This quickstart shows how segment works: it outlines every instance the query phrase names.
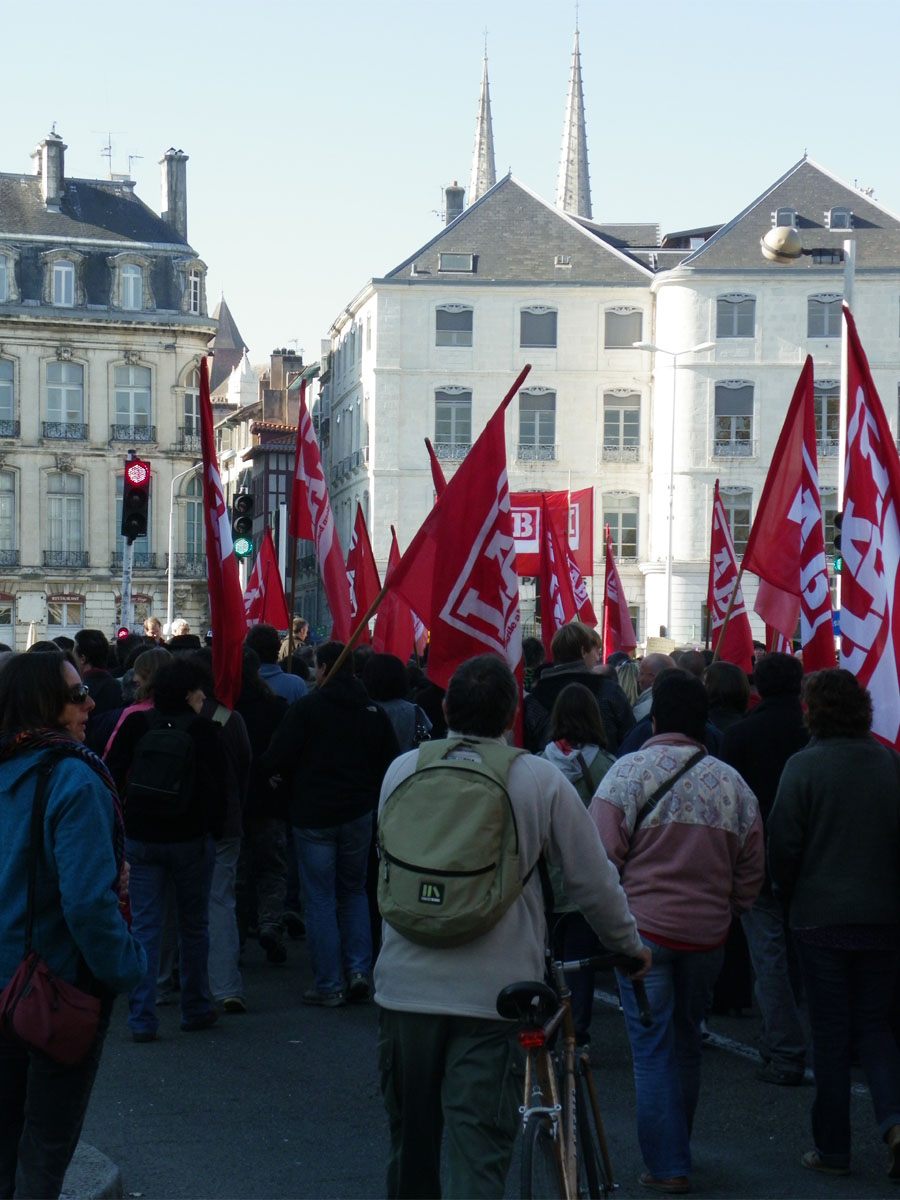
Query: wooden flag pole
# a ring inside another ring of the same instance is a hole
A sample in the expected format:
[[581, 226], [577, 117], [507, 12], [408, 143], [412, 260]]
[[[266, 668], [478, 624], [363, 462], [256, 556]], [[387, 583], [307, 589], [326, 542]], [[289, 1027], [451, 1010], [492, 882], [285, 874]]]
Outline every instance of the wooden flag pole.
[[293, 562], [291, 576], [290, 607], [289, 614], [288, 643], [288, 661], [292, 659], [294, 646], [293, 639], [293, 621], [295, 610], [295, 605], [296, 583], [298, 564], [298, 556], [297, 551], [299, 538], [291, 537], [291, 541], [293, 545]]
[[357, 626], [331, 669], [322, 681], [321, 687], [325, 685], [339, 669], [353, 649], [361, 634], [364, 627], [373, 616], [388, 591], [387, 583], [385, 582], [369, 609]]
[[740, 588], [744, 567], [742, 562], [739, 568], [735, 584], [728, 605], [713, 657], [713, 661], [717, 661], [719, 657], [719, 647], [721, 646], [727, 626], [731, 616], [736, 599], [737, 592]]

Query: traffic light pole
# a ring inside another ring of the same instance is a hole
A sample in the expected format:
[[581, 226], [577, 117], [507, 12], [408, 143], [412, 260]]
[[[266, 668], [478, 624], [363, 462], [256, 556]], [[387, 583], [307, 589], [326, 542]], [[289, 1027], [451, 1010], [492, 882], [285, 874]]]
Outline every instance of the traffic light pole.
[[121, 599], [121, 626], [133, 632], [134, 618], [134, 609], [132, 595], [132, 585], [134, 550], [134, 544], [126, 539], [123, 548], [123, 560]]

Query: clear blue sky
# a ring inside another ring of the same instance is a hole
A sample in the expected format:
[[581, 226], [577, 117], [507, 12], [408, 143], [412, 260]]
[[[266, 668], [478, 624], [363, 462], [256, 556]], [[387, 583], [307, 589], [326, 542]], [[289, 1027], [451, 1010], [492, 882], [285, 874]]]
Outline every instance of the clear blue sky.
[[[130, 153], [139, 196], [160, 210], [159, 158], [170, 144], [188, 153], [188, 238], [209, 267], [210, 308], [223, 290], [256, 364], [275, 346], [296, 342], [313, 361], [334, 317], [368, 280], [389, 270], [438, 231], [443, 187], [455, 179], [468, 186], [486, 27], [498, 177], [508, 170], [551, 202], [554, 198], [576, 8], [565, 0], [252, 0], [157, 0], [151, 7], [98, 0], [13, 4], [3, 4], [4, 68], [0, 171], [28, 171], [30, 152], [54, 120], [67, 145], [67, 174], [102, 178], [109, 164], [100, 152], [112, 130], [113, 170], [126, 171]], [[898, 0], [615, 0], [580, 0], [579, 18], [594, 214], [596, 219], [657, 221], [668, 230], [727, 220], [807, 152], [846, 181], [870, 187], [885, 206], [900, 212], [900, 77], [896, 65], [900, 15]]]

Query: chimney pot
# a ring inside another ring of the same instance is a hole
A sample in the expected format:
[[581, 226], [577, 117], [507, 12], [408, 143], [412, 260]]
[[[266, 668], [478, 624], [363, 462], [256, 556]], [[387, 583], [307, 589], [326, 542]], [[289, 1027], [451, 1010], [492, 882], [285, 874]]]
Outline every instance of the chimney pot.
[[186, 165], [189, 156], [171, 146], [160, 161], [162, 172], [162, 218], [183, 240], [187, 241], [186, 187]]

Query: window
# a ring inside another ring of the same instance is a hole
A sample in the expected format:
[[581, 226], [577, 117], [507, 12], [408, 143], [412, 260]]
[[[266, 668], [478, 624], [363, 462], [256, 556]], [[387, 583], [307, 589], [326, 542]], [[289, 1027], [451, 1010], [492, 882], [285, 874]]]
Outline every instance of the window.
[[634, 343], [642, 340], [642, 310], [624, 307], [607, 310], [605, 314], [605, 335], [604, 344], [606, 349], [617, 348], [632, 348]]
[[53, 597], [48, 597], [47, 611], [48, 615], [48, 625], [61, 632], [68, 631], [75, 632], [83, 627], [84, 619], [84, 601], [61, 600]]
[[7, 471], [0, 471], [0, 565], [16, 565], [16, 520], [15, 497], [15, 476], [13, 472]]
[[634, 561], [638, 558], [638, 528], [639, 500], [636, 495], [615, 492], [604, 494], [602, 498], [603, 522], [609, 525], [614, 554], [618, 562], [627, 560]]
[[807, 337], [812, 338], [839, 338], [841, 334], [841, 321], [842, 299], [838, 294], [811, 295], [808, 299], [808, 328]]
[[557, 310], [536, 306], [522, 310], [520, 314], [520, 348], [557, 348]]
[[797, 211], [791, 207], [784, 207], [776, 210], [773, 216], [773, 225], [777, 227], [797, 227]]
[[48, 565], [63, 566], [86, 565], [84, 553], [83, 488], [83, 476], [70, 472], [53, 472], [47, 476], [48, 522], [48, 547], [50, 554]]
[[189, 313], [197, 315], [202, 315], [202, 278], [201, 273], [197, 270], [191, 270], [188, 277], [189, 289]]
[[50, 437], [84, 437], [84, 368], [80, 364], [64, 361], [50, 362], [47, 367], [47, 422], [44, 429], [44, 435]]
[[835, 490], [821, 490], [820, 495], [820, 501], [822, 512], [822, 518], [825, 555], [833, 559], [835, 553], [834, 540], [836, 531], [835, 522], [837, 511], [837, 494]]
[[10, 272], [9, 267], [9, 261], [5, 254], [0, 254], [0, 303], [7, 301], [9, 297], [9, 286], [8, 281]]
[[[471, 347], [473, 343], [473, 308], [461, 305], [441, 305], [436, 310], [436, 346]], [[367, 345], [371, 346], [371, 328], [370, 317], [367, 317]]]
[[521, 390], [519, 401], [519, 426], [518, 459], [525, 461], [551, 461], [556, 458], [555, 431], [556, 392], [545, 389], [532, 388]]
[[52, 302], [54, 306], [70, 307], [74, 306], [75, 284], [75, 268], [73, 262], [66, 260], [58, 260], [52, 263]]
[[814, 399], [815, 427], [818, 456], [835, 457], [838, 452], [840, 417], [840, 385], [838, 380], [815, 380], [814, 385]]
[[720, 488], [720, 497], [727, 515], [735, 549], [736, 555], [743, 555], [749, 536], [751, 521], [752, 493], [749, 489], [733, 488]]
[[0, 428], [14, 420], [14, 363], [8, 359], [0, 359]]
[[439, 253], [439, 272], [475, 272], [474, 255], [470, 253]]
[[640, 441], [640, 393], [624, 390], [614, 390], [604, 394], [603, 431], [603, 460], [613, 462], [635, 462], [639, 461]]
[[755, 297], [743, 294], [731, 294], [717, 297], [717, 323], [716, 334], [717, 338], [753, 338], [755, 334]]
[[841, 206], [833, 207], [825, 213], [825, 222], [826, 228], [833, 230], [850, 230], [852, 227], [852, 212], [849, 208]]
[[185, 550], [189, 562], [194, 563], [201, 562], [204, 550], [204, 525], [202, 480], [199, 475], [195, 475], [188, 480], [185, 489]]
[[640, 623], [640, 608], [636, 605], [629, 605], [628, 610], [635, 636], [639, 644], [641, 640]]
[[730, 380], [717, 383], [715, 387], [715, 410], [714, 455], [725, 457], [738, 457], [749, 456], [753, 454], [752, 433], [754, 388], [752, 383], [741, 380]]
[[472, 394], [470, 390], [459, 387], [448, 387], [435, 391], [435, 451], [439, 458], [463, 459], [471, 444], [471, 416]]
[[151, 373], [149, 368], [137, 366], [117, 366], [114, 370], [115, 400], [115, 436], [126, 440], [130, 437], [145, 440], [138, 431], [146, 433], [150, 426], [150, 395]]
[[128, 310], [140, 310], [143, 306], [143, 272], [138, 265], [127, 263], [121, 267], [121, 308]]

